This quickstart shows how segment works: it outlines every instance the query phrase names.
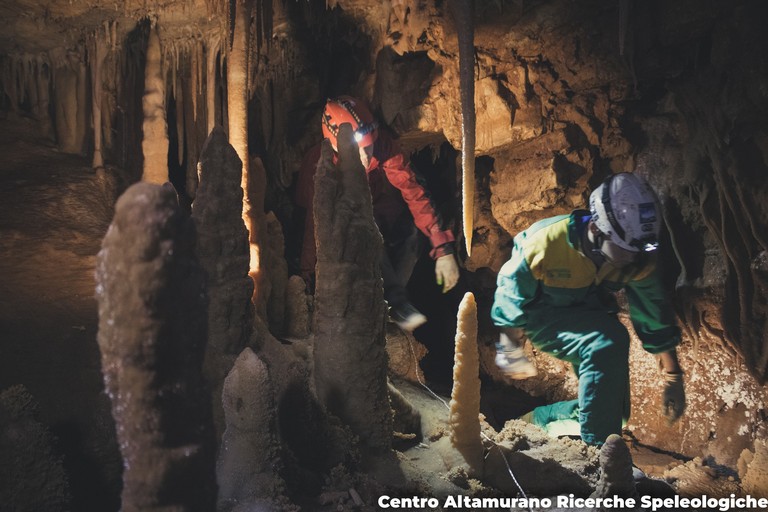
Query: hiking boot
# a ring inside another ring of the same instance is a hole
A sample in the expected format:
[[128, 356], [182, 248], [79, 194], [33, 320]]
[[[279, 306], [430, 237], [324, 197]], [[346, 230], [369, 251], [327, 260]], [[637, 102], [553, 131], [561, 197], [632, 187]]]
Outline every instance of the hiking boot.
[[640, 468], [633, 464], [632, 471], [636, 489], [639, 495], [645, 495], [652, 496], [656, 498], [663, 498], [674, 497], [676, 494], [674, 487], [664, 480], [647, 476]]
[[495, 363], [505, 377], [515, 380], [521, 380], [536, 376], [537, 372], [536, 368], [526, 355], [522, 348], [515, 348], [511, 350], [505, 350], [497, 346], [497, 351], [495, 359]]
[[427, 322], [426, 316], [421, 313], [409, 302], [405, 301], [405, 302], [391, 306], [389, 312], [390, 320], [399, 326], [403, 331], [411, 332], [422, 325]]

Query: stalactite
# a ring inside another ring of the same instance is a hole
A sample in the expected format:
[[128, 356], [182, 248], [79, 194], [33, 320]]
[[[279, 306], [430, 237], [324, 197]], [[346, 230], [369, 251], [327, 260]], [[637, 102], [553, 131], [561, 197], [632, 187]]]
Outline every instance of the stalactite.
[[227, 59], [227, 94], [229, 139], [243, 162], [242, 177], [242, 187], [245, 194], [243, 204], [243, 218], [249, 232], [250, 252], [250, 274], [254, 280], [254, 302], [259, 313], [266, 314], [266, 299], [261, 292], [260, 285], [263, 278], [261, 274], [260, 247], [264, 224], [263, 211], [264, 190], [266, 185], [266, 178], [263, 166], [259, 166], [251, 170], [248, 146], [248, 91], [249, 43], [251, 4], [250, 0], [240, 0], [235, 3], [234, 24], [232, 28], [232, 43]]
[[243, 163], [242, 182], [242, 189], [247, 192], [248, 168], [248, 136], [247, 102], [249, 53], [248, 48], [250, 17], [250, 2], [246, 0], [238, 0], [235, 4], [235, 9], [232, 42], [227, 58], [227, 92], [229, 139]]
[[220, 46], [220, 40], [218, 36], [212, 36], [207, 40], [205, 49], [206, 53], [206, 107], [207, 129], [207, 134], [210, 134], [216, 124], [216, 107], [217, 103], [216, 99], [217, 95], [216, 74], [217, 63]]
[[51, 67], [47, 58], [40, 56], [38, 60], [37, 96], [38, 100], [35, 114], [40, 126], [40, 132], [43, 137], [48, 138], [53, 137], [52, 122], [49, 109], [50, 105]]
[[474, 102], [474, 92], [475, 68], [473, 5], [472, 0], [450, 0], [450, 5], [457, 28], [460, 60], [460, 86], [462, 129], [462, 151], [461, 155], [462, 169], [462, 198], [463, 220], [463, 233], [467, 255], [471, 256], [472, 237], [474, 221], [475, 169], [475, 154], [476, 122]]
[[[185, 161], [186, 193], [191, 200], [195, 199], [198, 186], [198, 178], [197, 163], [200, 157], [203, 144], [207, 137], [204, 126], [195, 120], [202, 116], [197, 111], [198, 108], [203, 108], [204, 105], [196, 101], [197, 95], [195, 84], [190, 81], [183, 81], [181, 85], [182, 92], [184, 99], [183, 105], [184, 111], [184, 122], [186, 157]], [[195, 63], [191, 63], [194, 68]]]
[[[176, 107], [176, 114], [175, 119], [176, 125], [177, 147], [177, 154], [178, 162], [181, 166], [184, 162], [185, 150], [185, 125], [184, 120], [185, 116], [184, 101], [184, 88], [182, 84], [184, 73], [186, 67], [183, 63], [182, 73], [177, 73], [174, 79], [176, 83], [174, 87], [174, 96]], [[185, 60], [187, 55], [180, 57]]]
[[165, 98], [165, 84], [162, 66], [162, 56], [161, 45], [157, 26], [153, 26], [149, 33], [146, 56], [144, 96], [142, 100], [143, 112], [143, 129], [142, 150], [144, 158], [142, 180], [154, 183], [163, 183], [168, 181], [169, 175], [167, 162], [169, 143], [167, 129]]
[[197, 121], [197, 98], [199, 93], [200, 73], [200, 44], [197, 40], [190, 56], [190, 62], [191, 74], [190, 78], [191, 82], [191, 92], [190, 92], [192, 103], [192, 110], [193, 120]]
[[451, 430], [450, 440], [452, 445], [460, 452], [472, 471], [481, 476], [483, 464], [483, 450], [479, 417], [480, 409], [479, 351], [477, 341], [477, 307], [473, 293], [466, 293], [459, 306], [455, 345], [455, 357], [449, 423]]
[[84, 121], [86, 108], [81, 102], [81, 90], [84, 97], [85, 86], [80, 87], [78, 82], [81, 78], [80, 70], [81, 66], [79, 57], [75, 52], [63, 50], [59, 52], [50, 52], [54, 56], [51, 60], [55, 68], [54, 74], [55, 124], [56, 134], [59, 150], [66, 153], [81, 153], [84, 136], [84, 127], [79, 124]]
[[36, 63], [36, 59], [32, 60], [29, 56], [25, 56], [23, 60], [25, 78], [24, 79], [24, 87], [26, 96], [29, 100], [29, 103], [32, 109], [33, 114], [36, 114], [37, 107], [39, 102], [38, 95], [37, 80], [38, 78], [37, 73], [38, 69]]
[[92, 122], [94, 137], [94, 144], [92, 166], [95, 169], [103, 167], [104, 163], [102, 133], [102, 104], [103, 100], [102, 89], [102, 68], [107, 52], [107, 39], [109, 32], [105, 30], [103, 39], [100, 31], [91, 34], [89, 38], [88, 43], [91, 85], [92, 109]]
[[87, 92], [88, 74], [84, 56], [84, 50], [80, 48], [77, 53], [74, 52], [70, 54], [73, 64], [77, 71], [77, 90], [76, 126], [75, 143], [78, 149], [77, 153], [83, 153], [88, 123], [87, 116], [88, 111], [87, 104]]

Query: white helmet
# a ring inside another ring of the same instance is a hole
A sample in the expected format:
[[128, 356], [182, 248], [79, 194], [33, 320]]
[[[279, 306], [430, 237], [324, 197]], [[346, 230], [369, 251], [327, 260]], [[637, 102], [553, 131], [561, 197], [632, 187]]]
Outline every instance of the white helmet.
[[589, 202], [593, 221], [598, 229], [609, 238], [611, 242], [626, 250], [633, 252], [648, 252], [656, 250], [662, 221], [662, 215], [658, 198], [648, 183], [638, 175], [627, 173], [618, 173], [608, 178], [591, 193]]

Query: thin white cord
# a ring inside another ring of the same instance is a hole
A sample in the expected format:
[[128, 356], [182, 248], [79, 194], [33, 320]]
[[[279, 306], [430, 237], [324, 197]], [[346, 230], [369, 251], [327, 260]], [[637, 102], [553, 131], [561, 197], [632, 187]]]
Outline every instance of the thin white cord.
[[[412, 340], [407, 335], [408, 345], [413, 358], [416, 378], [420, 385], [430, 393], [434, 397], [438, 400], [450, 411], [450, 406], [443, 398], [439, 396], [425, 384], [420, 377], [419, 373], [420, 369], [419, 363], [414, 351]], [[481, 431], [481, 435], [495, 447], [498, 449], [506, 466], [509, 474], [519, 491], [521, 496], [528, 501], [527, 495], [525, 493], [514, 474], [504, 453], [500, 446], [484, 433]], [[532, 510], [529, 506], [527, 511], [532, 512]], [[485, 456], [486, 459], [490, 451]]]

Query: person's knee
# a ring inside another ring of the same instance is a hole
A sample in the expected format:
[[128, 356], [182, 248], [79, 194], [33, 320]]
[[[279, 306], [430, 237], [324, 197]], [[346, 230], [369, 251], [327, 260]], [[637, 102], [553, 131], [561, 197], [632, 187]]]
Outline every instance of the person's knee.
[[620, 368], [624, 366], [628, 365], [629, 347], [629, 335], [626, 329], [620, 325], [620, 328], [600, 329], [590, 343], [584, 345], [581, 355], [582, 367], [586, 362], [587, 366], [595, 365], [606, 368], [616, 365]]

